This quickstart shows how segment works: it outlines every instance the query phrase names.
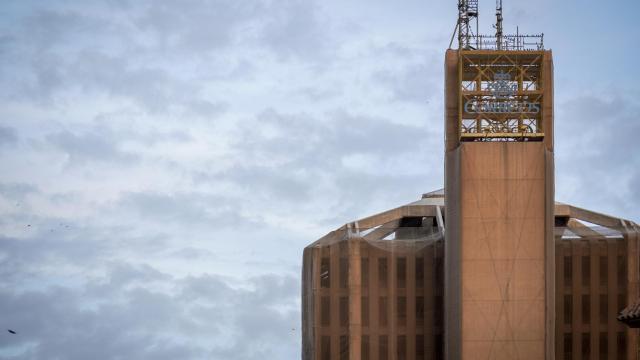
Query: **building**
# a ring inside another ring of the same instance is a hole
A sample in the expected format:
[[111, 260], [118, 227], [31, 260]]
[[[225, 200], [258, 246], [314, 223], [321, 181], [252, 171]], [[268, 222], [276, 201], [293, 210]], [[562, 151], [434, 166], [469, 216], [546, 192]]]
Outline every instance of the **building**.
[[552, 52], [544, 49], [542, 35], [502, 35], [502, 7], [499, 1], [495, 36], [472, 35], [472, 22], [477, 19], [477, 1], [459, 0], [458, 49], [445, 52], [445, 189], [424, 195], [422, 200], [342, 226], [304, 249], [303, 264], [303, 356], [304, 360], [515, 359], [638, 359], [638, 334], [615, 320], [620, 311], [639, 297], [639, 227], [633, 222], [554, 202], [553, 71]]
[[[325, 360], [340, 359], [380, 360], [387, 359], [443, 359], [444, 283], [444, 190], [423, 195], [419, 201], [344, 225], [307, 247], [304, 252], [303, 277], [303, 359]], [[633, 289], [637, 295], [638, 273], [638, 240], [640, 228], [636, 223], [556, 202], [554, 224], [556, 316], [554, 353], [556, 359], [637, 359], [637, 333], [615, 320], [618, 312], [634, 300]]]

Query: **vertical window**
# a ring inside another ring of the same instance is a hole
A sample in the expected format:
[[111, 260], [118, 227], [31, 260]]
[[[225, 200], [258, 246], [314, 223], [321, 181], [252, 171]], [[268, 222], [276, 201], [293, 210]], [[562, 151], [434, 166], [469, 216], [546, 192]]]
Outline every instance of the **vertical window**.
[[422, 335], [416, 335], [416, 343], [415, 347], [416, 351], [416, 360], [424, 360], [425, 358], [425, 345], [424, 336]]
[[627, 281], [626, 268], [626, 258], [622, 256], [618, 256], [616, 264], [617, 264], [617, 276], [618, 284], [621, 285], [625, 285]]
[[420, 296], [419, 296], [417, 297], [416, 298], [416, 312], [415, 316], [416, 320], [416, 324], [419, 326], [423, 326], [424, 324], [425, 308], [425, 304], [424, 297]]
[[348, 326], [349, 318], [349, 308], [348, 297], [340, 297], [339, 300], [339, 310], [340, 326], [342, 327], [346, 327]]
[[368, 288], [369, 280], [369, 259], [367, 258], [361, 258], [361, 284], [363, 288]]
[[620, 309], [624, 309], [627, 305], [626, 296], [623, 294], [618, 294], [617, 299], [618, 297], [618, 304], [617, 308]]
[[619, 332], [618, 331], [617, 336], [618, 360], [619, 359], [626, 359], [627, 355], [627, 344], [626, 333], [624, 332]]
[[443, 289], [444, 287], [444, 261], [443, 257], [439, 255], [435, 258], [434, 262], [435, 262], [434, 266], [435, 278], [436, 288], [439, 289]]
[[416, 265], [415, 270], [416, 288], [423, 288], [424, 284], [424, 259], [422, 258], [416, 258], [415, 267]]
[[588, 358], [590, 354], [591, 349], [590, 340], [590, 333], [582, 333], [581, 340], [581, 349], [582, 357], [584, 358]]
[[369, 351], [370, 346], [369, 341], [369, 337], [368, 335], [364, 335], [362, 336], [361, 347], [361, 360], [369, 360], [370, 356]]
[[349, 265], [348, 258], [342, 257], [339, 260], [339, 264], [340, 270], [339, 268], [340, 278], [340, 288], [347, 288], [348, 286], [349, 269]]
[[387, 297], [380, 297], [379, 302], [379, 323], [381, 327], [385, 327], [388, 325], [388, 321], [387, 310], [388, 306], [387, 301]]
[[407, 304], [406, 297], [400, 295], [397, 299], [397, 312], [398, 326], [406, 326], [407, 314]]
[[590, 270], [591, 270], [590, 263], [590, 257], [588, 256], [582, 256], [582, 285], [587, 288], [590, 284], [591, 273]]
[[434, 359], [439, 360], [445, 359], [444, 358], [444, 339], [442, 334], [436, 334], [434, 337]]
[[590, 302], [590, 296], [588, 295], [582, 295], [582, 320], [583, 324], [589, 324], [590, 322], [590, 309], [591, 311]]
[[339, 247], [338, 251], [340, 256], [347, 256], [349, 251], [348, 248], [349, 244], [348, 241], [340, 241], [338, 245]]
[[361, 300], [361, 316], [362, 326], [367, 327], [369, 326], [369, 298], [367, 297], [362, 297]]
[[400, 288], [405, 288], [406, 286], [406, 262], [407, 264], [406, 258], [402, 257], [401, 257], [397, 259], [396, 267], [397, 269], [397, 287]]
[[570, 286], [572, 283], [572, 273], [573, 275], [572, 266], [572, 257], [570, 256], [564, 256], [564, 281], [566, 286]]
[[570, 333], [564, 333], [564, 337], [563, 341], [564, 345], [564, 359], [568, 359], [568, 360], [572, 359], [573, 349], [573, 345], [572, 334]]
[[388, 360], [388, 339], [387, 335], [380, 335], [379, 340], [379, 360]]
[[340, 360], [349, 360], [349, 340], [348, 336], [344, 335], [343, 335], [341, 336], [340, 337]]
[[321, 354], [320, 356], [322, 360], [331, 360], [331, 346], [330, 336], [322, 336], [321, 339]]
[[328, 296], [322, 296], [321, 299], [320, 318], [321, 316], [321, 326], [330, 326], [330, 297]]
[[320, 279], [321, 287], [324, 288], [329, 288], [330, 286], [330, 262], [328, 257], [323, 257], [322, 259], [321, 257], [320, 275]]
[[572, 295], [564, 295], [563, 307], [564, 309], [564, 323], [567, 324], [571, 324], [573, 321], [573, 315], [572, 317], [573, 312]]
[[379, 287], [384, 288], [388, 287], [387, 286], [387, 272], [388, 268], [387, 263], [387, 259], [385, 258], [378, 258], [378, 273]]
[[599, 335], [599, 359], [607, 359], [608, 355], [608, 337], [606, 332], [601, 332]]
[[605, 256], [600, 256], [599, 261], [599, 267], [600, 285], [605, 286], [606, 286], [608, 282], [608, 278], [607, 257]]
[[434, 301], [435, 301], [434, 305], [433, 318], [434, 324], [436, 328], [441, 328], [443, 327], [444, 319], [444, 307], [443, 296], [436, 296]]
[[600, 324], [606, 324], [608, 321], [608, 295], [606, 294], [603, 294], [599, 295], [599, 312]]
[[406, 336], [400, 334], [397, 338], [397, 360], [407, 360], [407, 345]]

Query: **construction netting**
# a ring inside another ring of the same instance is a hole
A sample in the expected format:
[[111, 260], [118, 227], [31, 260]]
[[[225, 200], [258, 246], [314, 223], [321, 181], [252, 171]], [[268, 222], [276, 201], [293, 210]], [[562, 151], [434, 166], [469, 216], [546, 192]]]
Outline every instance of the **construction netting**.
[[328, 360], [347, 359], [378, 360], [443, 359], [443, 273], [444, 269], [442, 212], [436, 206], [422, 206], [382, 215], [376, 218], [349, 224], [329, 234], [306, 248], [303, 260], [303, 348], [302, 359], [307, 360]]
[[[444, 359], [445, 272], [444, 195], [440, 192], [435, 196], [343, 226], [305, 248], [303, 260], [302, 307], [302, 360], [389, 360]], [[557, 203], [555, 209], [554, 237], [555, 329], [555, 352], [557, 358], [572, 358], [586, 354], [598, 354], [603, 358], [623, 358], [634, 349], [635, 335], [616, 319], [617, 313], [638, 295], [638, 236], [640, 229], [636, 224], [618, 219], [606, 220], [615, 224], [608, 226], [597, 225], [579, 218], [584, 210]]]

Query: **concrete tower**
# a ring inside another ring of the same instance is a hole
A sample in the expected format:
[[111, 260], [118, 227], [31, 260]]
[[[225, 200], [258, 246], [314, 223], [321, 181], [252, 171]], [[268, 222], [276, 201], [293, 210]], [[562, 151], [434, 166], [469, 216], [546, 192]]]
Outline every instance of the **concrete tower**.
[[551, 51], [543, 50], [541, 36], [509, 36], [501, 34], [495, 37], [472, 36], [459, 49], [447, 51], [445, 62], [446, 241], [445, 246], [445, 352], [448, 359], [554, 359], [554, 182], [553, 127], [553, 65]]

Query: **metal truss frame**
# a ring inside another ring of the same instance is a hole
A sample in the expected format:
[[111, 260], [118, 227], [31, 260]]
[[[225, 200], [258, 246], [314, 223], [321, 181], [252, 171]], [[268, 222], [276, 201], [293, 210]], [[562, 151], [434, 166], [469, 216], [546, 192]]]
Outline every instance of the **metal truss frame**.
[[[545, 93], [543, 79], [544, 72], [543, 63], [544, 51], [527, 51], [459, 50], [459, 108], [460, 138], [464, 141], [529, 141], [544, 139], [544, 130], [542, 126], [544, 114], [543, 106]], [[496, 89], [496, 84], [507, 89]]]

